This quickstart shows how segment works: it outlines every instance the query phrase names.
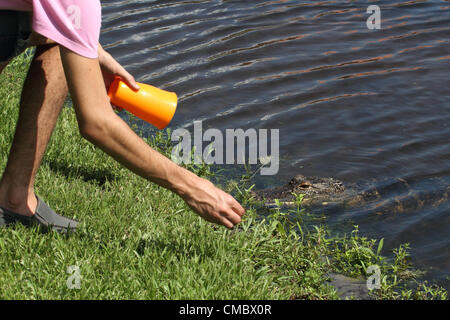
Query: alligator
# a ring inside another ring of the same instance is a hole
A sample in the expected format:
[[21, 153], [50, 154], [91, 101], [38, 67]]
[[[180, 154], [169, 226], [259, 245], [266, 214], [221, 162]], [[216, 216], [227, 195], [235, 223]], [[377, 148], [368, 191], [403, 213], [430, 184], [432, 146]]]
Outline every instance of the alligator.
[[327, 203], [331, 201], [337, 201], [345, 196], [346, 190], [342, 182], [333, 178], [307, 177], [299, 174], [295, 176], [285, 185], [278, 187], [256, 191], [253, 194], [257, 200], [265, 200], [267, 206], [275, 205], [274, 200], [276, 199], [285, 205], [294, 205], [295, 201], [296, 195], [302, 194], [304, 195], [303, 204]]
[[252, 193], [256, 200], [260, 200], [264, 202], [266, 207], [272, 207], [277, 206], [275, 199], [284, 206], [296, 206], [295, 200], [297, 195], [303, 194], [302, 206], [310, 207], [338, 205], [347, 208], [353, 208], [363, 206], [368, 206], [377, 214], [393, 213], [419, 209], [427, 205], [437, 206], [447, 201], [449, 190], [448, 181], [438, 178], [430, 178], [429, 182], [433, 186], [432, 190], [420, 191], [412, 187], [409, 182], [402, 178], [390, 179], [385, 182], [381, 181], [376, 181], [371, 184], [367, 183], [363, 186], [357, 184], [345, 183], [334, 178], [310, 177], [299, 174], [291, 179], [288, 183], [282, 186], [273, 188], [254, 191]]
[[[448, 201], [449, 186], [448, 179], [439, 177], [428, 177], [417, 180], [427, 185], [426, 190], [419, 191], [416, 180], [400, 178], [371, 181], [358, 184], [346, 183], [333, 178], [309, 177], [300, 174], [295, 176], [286, 184], [280, 187], [254, 191], [252, 193], [256, 200], [260, 200], [268, 208], [275, 207], [279, 205], [288, 207], [297, 205], [296, 199], [298, 195], [303, 195], [302, 206], [308, 207], [313, 211], [317, 209], [321, 210], [334, 209], [341, 206], [345, 209], [350, 208], [359, 208], [363, 206], [367, 209], [379, 215], [405, 212], [422, 208], [426, 206], [438, 206]], [[365, 279], [361, 277], [354, 279], [341, 274], [333, 273], [329, 274], [330, 280], [329, 284], [335, 288], [340, 298], [345, 299], [351, 298], [361, 300], [373, 299], [368, 292]]]

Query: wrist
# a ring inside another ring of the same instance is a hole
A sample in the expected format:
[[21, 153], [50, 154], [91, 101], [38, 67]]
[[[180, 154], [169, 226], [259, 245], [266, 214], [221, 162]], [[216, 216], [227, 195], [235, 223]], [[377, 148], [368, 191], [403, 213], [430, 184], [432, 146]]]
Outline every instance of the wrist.
[[182, 167], [178, 167], [177, 174], [172, 175], [173, 181], [171, 181], [171, 185], [170, 189], [184, 199], [186, 199], [190, 197], [192, 193], [199, 184], [202, 179], [190, 171]]

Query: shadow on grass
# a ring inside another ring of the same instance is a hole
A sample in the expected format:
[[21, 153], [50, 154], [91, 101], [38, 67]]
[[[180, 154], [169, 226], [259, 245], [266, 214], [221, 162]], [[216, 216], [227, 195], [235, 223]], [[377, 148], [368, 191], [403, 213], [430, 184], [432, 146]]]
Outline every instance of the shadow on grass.
[[136, 256], [143, 257], [155, 254], [162, 259], [168, 256], [174, 256], [178, 261], [193, 259], [199, 257], [202, 259], [213, 259], [217, 254], [217, 248], [211, 243], [206, 242], [198, 245], [198, 243], [167, 238], [159, 238], [137, 239], [125, 238], [116, 234], [109, 234], [100, 230], [94, 230], [84, 225], [74, 234], [70, 234], [81, 240], [86, 241], [93, 247], [97, 248], [102, 252], [108, 253], [111, 249], [117, 252], [135, 252]]
[[94, 183], [100, 187], [104, 186], [107, 181], [113, 181], [118, 179], [118, 175], [116, 175], [106, 170], [96, 169], [78, 166], [74, 166], [65, 162], [60, 162], [51, 160], [46, 162], [46, 163], [53, 172], [58, 173], [63, 175], [67, 178], [82, 178], [85, 182]]
[[173, 240], [149, 239], [148, 240], [140, 239], [135, 250], [138, 255], [143, 256], [145, 253], [145, 249], [150, 250], [155, 250], [158, 252], [165, 252], [177, 257], [178, 260], [181, 260], [182, 258], [187, 259], [193, 258], [197, 256], [211, 258], [215, 256], [217, 249], [210, 245], [206, 243], [205, 246], [199, 247], [192, 243], [181, 243], [177, 241]]

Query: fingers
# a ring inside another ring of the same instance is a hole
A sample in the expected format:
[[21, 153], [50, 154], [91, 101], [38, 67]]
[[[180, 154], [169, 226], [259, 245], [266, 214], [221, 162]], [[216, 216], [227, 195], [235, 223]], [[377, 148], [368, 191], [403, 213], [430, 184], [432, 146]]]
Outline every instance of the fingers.
[[[99, 62], [103, 72], [108, 76], [112, 82], [113, 78], [114, 80], [114, 76], [118, 76], [131, 88], [136, 91], [139, 90], [139, 86], [136, 82], [133, 76], [121, 65], [107, 52], [99, 44]], [[104, 73], [104, 78], [106, 77]]]
[[245, 209], [240, 204], [234, 197], [219, 188], [215, 187], [212, 183], [207, 180], [200, 178], [194, 188], [189, 190], [192, 192], [186, 194], [183, 198], [191, 208], [205, 220], [224, 226], [231, 229], [242, 221], [242, 217], [245, 213]]
[[224, 206], [224, 207], [215, 212], [215, 214], [209, 213], [211, 214], [202, 215], [205, 220], [227, 227], [229, 229], [233, 229], [235, 225], [239, 224], [242, 220], [241, 215], [235, 212], [232, 208], [228, 206]]
[[136, 81], [135, 81], [134, 77], [129, 74], [128, 75], [126, 78], [123, 78], [128, 85], [129, 86], [136, 91], [138, 91], [140, 88]]
[[242, 221], [242, 215], [237, 213], [235, 210], [230, 207], [226, 207], [222, 209], [222, 212], [220, 212], [221, 217], [222, 215], [221, 223], [228, 228], [231, 229]]
[[241, 205], [233, 196], [229, 195], [228, 194], [228, 199], [227, 199], [229, 207], [233, 210], [234, 213], [241, 217], [245, 214], [246, 211], [245, 210]]
[[233, 198], [233, 203], [231, 207], [232, 207], [233, 211], [241, 217], [245, 214], [246, 211], [245, 210], [240, 204], [240, 203]]
[[231, 222], [234, 224], [236, 224], [240, 223], [242, 219], [240, 215], [239, 215], [231, 209], [228, 209], [225, 213], [226, 218]]
[[136, 81], [135, 82], [135, 78], [122, 67], [119, 69], [121, 69], [120, 71], [117, 75], [121, 77], [124, 82], [131, 88], [136, 91], [140, 89], [140, 88]]
[[228, 228], [229, 229], [233, 229], [234, 225], [234, 224], [227, 219], [226, 218], [222, 218], [224, 219], [220, 220], [220, 224], [221, 224]]

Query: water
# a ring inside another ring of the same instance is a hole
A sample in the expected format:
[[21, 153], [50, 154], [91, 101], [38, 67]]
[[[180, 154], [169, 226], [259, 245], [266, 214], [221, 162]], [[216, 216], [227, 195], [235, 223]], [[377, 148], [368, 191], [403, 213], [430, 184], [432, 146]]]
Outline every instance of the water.
[[[352, 209], [327, 211], [329, 225], [337, 229], [344, 225], [359, 224], [362, 234], [385, 239], [385, 249], [389, 250], [405, 242], [411, 243], [413, 263], [428, 271], [427, 277], [449, 289], [450, 263], [450, 203], [448, 199], [450, 176], [450, 80], [450, 1], [243, 1], [221, 0], [163, 1], [111, 0], [103, 2], [103, 22], [101, 42], [139, 81], [177, 92], [181, 101], [171, 127], [192, 129], [193, 120], [203, 120], [203, 128], [253, 128], [280, 129], [280, 170], [278, 175], [268, 180], [258, 179], [259, 188], [282, 184], [296, 174], [333, 177], [358, 186], [362, 190], [377, 188], [380, 195], [379, 199]], [[381, 6], [381, 30], [368, 30], [366, 9], [371, 3]]]

